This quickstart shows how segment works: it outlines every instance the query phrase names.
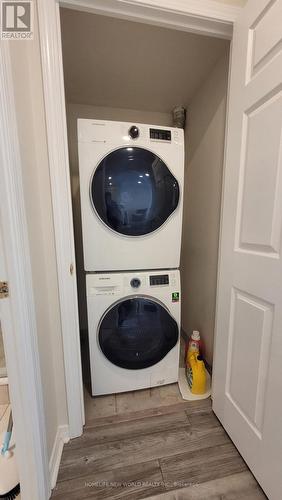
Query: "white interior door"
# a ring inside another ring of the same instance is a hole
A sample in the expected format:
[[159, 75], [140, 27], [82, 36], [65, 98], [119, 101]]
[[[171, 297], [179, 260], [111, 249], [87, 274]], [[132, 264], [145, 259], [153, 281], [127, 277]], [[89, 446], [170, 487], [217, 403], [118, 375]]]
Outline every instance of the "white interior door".
[[269, 498], [275, 500], [281, 499], [282, 492], [282, 271], [281, 246], [282, 200], [282, 0], [249, 0], [234, 28], [230, 86], [222, 228], [221, 236], [213, 395], [213, 408], [237, 447]]

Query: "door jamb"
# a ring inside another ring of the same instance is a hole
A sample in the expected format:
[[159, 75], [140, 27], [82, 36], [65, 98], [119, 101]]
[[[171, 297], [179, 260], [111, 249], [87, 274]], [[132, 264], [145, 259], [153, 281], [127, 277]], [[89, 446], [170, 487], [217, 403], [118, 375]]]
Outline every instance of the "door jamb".
[[[51, 187], [56, 249], [62, 330], [69, 425], [70, 438], [81, 436], [84, 423], [84, 413], [79, 331], [73, 224], [68, 151], [66, 117], [59, 10], [60, 6], [151, 24], [156, 24], [170, 28], [223, 38], [232, 39], [233, 25], [241, 9], [210, 0], [49, 0], [38, 0], [38, 11], [44, 94]], [[71, 264], [74, 270], [73, 275], [69, 272]]]
[[10, 398], [17, 437], [17, 460], [19, 471], [22, 498], [33, 500], [50, 498], [51, 488], [47, 454], [46, 429], [36, 329], [36, 321], [29, 246], [22, 177], [22, 169], [17, 129], [17, 121], [14, 97], [10, 52], [8, 42], [0, 41], [0, 117], [1, 121], [0, 136], [0, 164], [1, 180], [0, 184], [1, 206], [0, 212], [1, 220], [1, 232], [4, 256], [4, 268], [5, 276], [0, 277], [9, 283], [9, 296], [1, 299], [0, 307], [6, 362], [8, 373]]
[[117, 18], [136, 21], [149, 24], [171, 28], [175, 30], [187, 31], [204, 35], [230, 39], [232, 38], [233, 24], [242, 8], [240, 7], [224, 4], [213, 0], [57, 0], [62, 8], [64, 7]]

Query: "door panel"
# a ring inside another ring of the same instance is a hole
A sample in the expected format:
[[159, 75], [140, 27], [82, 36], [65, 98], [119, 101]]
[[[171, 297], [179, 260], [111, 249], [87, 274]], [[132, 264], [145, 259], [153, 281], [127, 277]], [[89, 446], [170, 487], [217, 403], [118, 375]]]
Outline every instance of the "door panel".
[[281, 391], [282, 369], [282, 273], [281, 249], [282, 209], [282, 0], [249, 0], [234, 28], [230, 84], [222, 224], [220, 250], [215, 353], [213, 385], [213, 408], [261, 485], [270, 499], [277, 500], [281, 498], [282, 484], [281, 466], [282, 460], [282, 435], [281, 430], [282, 414]]
[[263, 67], [275, 54], [281, 50], [282, 39], [281, 32], [281, 6], [279, 5], [279, 1], [268, 1], [264, 8], [251, 26], [250, 29], [251, 42], [250, 47], [252, 55], [252, 62], [251, 69], [253, 73]]
[[[264, 402], [265, 377], [262, 375], [268, 373], [269, 355], [269, 351], [272, 335], [273, 306], [241, 291], [232, 289], [230, 324], [230, 345], [228, 355], [228, 366], [226, 390], [227, 396], [233, 404], [237, 407], [243, 418], [253, 426], [255, 432], [260, 432]], [[249, 332], [250, 324], [252, 327]]]
[[243, 195], [238, 204], [238, 212], [242, 211], [239, 231], [240, 237], [237, 247], [277, 254], [281, 238], [281, 221], [282, 217], [280, 200], [282, 196], [281, 187], [280, 164], [281, 149], [282, 101], [282, 92], [281, 90], [270, 97], [268, 96], [256, 107], [254, 106], [244, 114], [243, 131], [243, 144], [242, 153], [244, 157], [240, 178], [242, 186]]

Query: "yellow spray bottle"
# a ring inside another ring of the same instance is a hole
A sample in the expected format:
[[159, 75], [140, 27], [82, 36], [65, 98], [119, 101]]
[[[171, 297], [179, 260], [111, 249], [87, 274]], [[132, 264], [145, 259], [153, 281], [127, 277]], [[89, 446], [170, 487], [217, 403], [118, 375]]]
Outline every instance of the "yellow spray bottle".
[[201, 395], [205, 393], [206, 391], [207, 382], [205, 366], [202, 356], [196, 351], [188, 351], [187, 356], [187, 365], [186, 372], [188, 384], [192, 394]]

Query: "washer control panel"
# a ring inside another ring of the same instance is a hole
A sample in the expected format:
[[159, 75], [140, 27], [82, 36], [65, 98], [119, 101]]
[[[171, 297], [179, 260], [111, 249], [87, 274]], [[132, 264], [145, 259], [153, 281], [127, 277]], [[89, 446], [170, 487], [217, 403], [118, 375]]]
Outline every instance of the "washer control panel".
[[167, 274], [163, 274], [165, 275], [154, 275], [149, 277], [150, 282], [150, 286], [165, 285], [169, 285], [169, 275]]

